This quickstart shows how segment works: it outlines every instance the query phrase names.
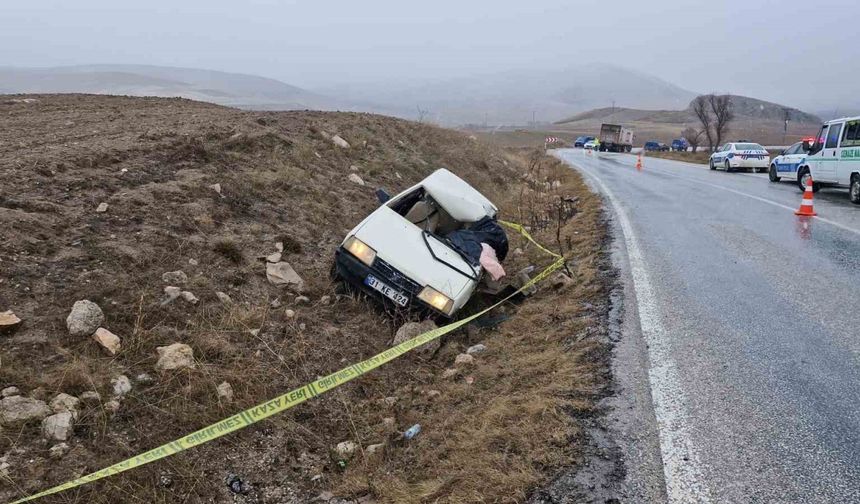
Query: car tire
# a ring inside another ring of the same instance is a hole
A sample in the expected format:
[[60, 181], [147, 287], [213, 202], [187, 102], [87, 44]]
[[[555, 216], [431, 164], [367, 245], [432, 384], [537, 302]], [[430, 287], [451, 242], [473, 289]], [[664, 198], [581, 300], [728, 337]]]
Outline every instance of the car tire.
[[725, 169], [727, 173], [731, 173], [733, 170], [731, 167], [730, 163], [727, 159], [724, 164]]
[[767, 168], [756, 168], [755, 171], [757, 173], [765, 173], [767, 170]]
[[768, 170], [768, 174], [770, 182], [779, 182], [780, 178], [777, 174], [776, 166], [772, 164]]
[[[805, 184], [804, 180], [806, 176], [810, 174], [809, 168], [801, 168], [798, 172], [797, 182], [798, 186], [801, 191], [805, 191]], [[813, 186], [812, 188], [814, 193], [819, 191], [821, 185], [817, 182], [813, 182]]]
[[860, 205], [860, 174], [853, 174], [851, 177], [851, 181], [849, 187], [849, 198], [851, 203], [855, 204]]
[[713, 159], [709, 159], [709, 166], [710, 170], [716, 170], [716, 166], [714, 164]]

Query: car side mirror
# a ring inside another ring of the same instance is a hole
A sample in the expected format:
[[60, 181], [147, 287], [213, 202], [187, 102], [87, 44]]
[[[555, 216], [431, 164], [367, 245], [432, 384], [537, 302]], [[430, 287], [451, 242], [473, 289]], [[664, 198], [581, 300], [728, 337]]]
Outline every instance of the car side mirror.
[[786, 151], [787, 150], [784, 150], [780, 151], [780, 156], [785, 155]]
[[381, 188], [377, 188], [375, 193], [380, 203], [380, 204], [384, 204], [391, 199], [391, 197], [385, 190]]

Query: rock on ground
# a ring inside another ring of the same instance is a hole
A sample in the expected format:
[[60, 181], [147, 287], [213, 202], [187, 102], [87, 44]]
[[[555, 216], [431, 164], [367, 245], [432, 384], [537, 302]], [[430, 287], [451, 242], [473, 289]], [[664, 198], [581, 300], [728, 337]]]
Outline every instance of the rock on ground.
[[7, 331], [10, 331], [18, 327], [22, 320], [18, 317], [10, 310], [4, 312], [0, 312], [0, 333]]
[[47, 416], [42, 422], [42, 430], [44, 437], [50, 440], [61, 441], [65, 441], [69, 439], [73, 432], [73, 416], [71, 412], [66, 411]]
[[227, 403], [231, 403], [234, 396], [234, 392], [232, 387], [229, 382], [223, 382], [217, 386], [217, 392], [219, 400], [221, 400]]
[[[436, 324], [431, 320], [427, 320], [422, 322], [409, 322], [400, 327], [396, 333], [391, 346], [395, 346], [426, 332], [437, 328]], [[440, 347], [442, 345], [438, 337], [413, 350], [416, 353], [422, 358], [427, 359], [431, 358]]]
[[219, 300], [220, 301], [225, 304], [229, 304], [232, 303], [232, 298], [227, 294], [223, 292], [219, 291], [217, 293], [216, 291], [216, 296]]
[[486, 346], [482, 344], [477, 344], [468, 348], [466, 352], [467, 354], [472, 355], [480, 354], [486, 351]]
[[157, 350], [159, 357], [155, 367], [158, 370], [171, 370], [188, 368], [191, 369], [195, 368], [193, 349], [188, 345], [181, 343], [174, 343], [164, 347], [158, 347]]
[[78, 416], [78, 413], [80, 408], [81, 400], [75, 397], [65, 393], [60, 393], [50, 402], [50, 406], [54, 413], [70, 412], [75, 420]]
[[189, 291], [182, 291], [181, 294], [182, 298], [187, 302], [192, 304], [196, 304], [199, 302], [199, 298], [196, 295]]
[[349, 441], [345, 441], [340, 443], [336, 446], [335, 450], [338, 456], [342, 459], [348, 459], [352, 458], [355, 453], [357, 449], [356, 443]]
[[363, 186], [365, 185], [365, 183], [361, 177], [357, 174], [356, 173], [352, 173], [348, 176], [348, 180], [358, 185]]
[[94, 391], [84, 391], [80, 396], [81, 401], [88, 405], [92, 405], [97, 404], [101, 402], [101, 396], [98, 392]]
[[93, 339], [108, 353], [111, 355], [115, 355], [121, 349], [121, 341], [118, 336], [106, 329], [99, 327], [93, 335]]
[[88, 300], [81, 300], [75, 302], [69, 315], [66, 320], [67, 327], [71, 336], [76, 337], [86, 337], [92, 335], [101, 326], [104, 321], [104, 314], [98, 305]]
[[52, 446], [49, 450], [49, 457], [53, 459], [57, 459], [62, 457], [70, 451], [70, 448], [68, 444], [64, 442], [62, 442]]
[[113, 395], [116, 397], [122, 397], [129, 393], [132, 389], [131, 381], [126, 375], [121, 375], [111, 380]]
[[34, 421], [41, 420], [50, 415], [52, 411], [44, 401], [36, 399], [20, 396], [12, 396], [0, 400], [0, 423], [4, 426], [17, 426]]
[[267, 264], [266, 273], [268, 281], [275, 285], [283, 285], [293, 287], [296, 291], [301, 292], [304, 287], [304, 281], [292, 267], [289, 263], [282, 261], [280, 262]]
[[455, 366], [466, 366], [470, 365], [474, 363], [474, 357], [469, 354], [460, 354], [456, 356], [455, 361]]
[[350, 144], [348, 142], [338, 135], [334, 135], [331, 139], [334, 144], [339, 147], [346, 149], [350, 148]]
[[103, 213], [107, 211], [108, 209], [108, 204], [105, 202], [103, 202], [99, 204], [96, 210], [96, 212], [101, 213]]
[[21, 394], [20, 389], [14, 386], [10, 386], [5, 388], [0, 391], [0, 397], [6, 398], [7, 397], [17, 396]]
[[180, 270], [162, 273], [162, 279], [163, 283], [171, 285], [184, 285], [188, 280], [187, 274]]

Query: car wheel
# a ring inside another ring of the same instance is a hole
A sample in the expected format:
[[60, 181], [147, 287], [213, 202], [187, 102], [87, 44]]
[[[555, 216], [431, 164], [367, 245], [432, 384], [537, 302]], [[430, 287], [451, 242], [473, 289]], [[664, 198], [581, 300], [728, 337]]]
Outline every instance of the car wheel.
[[709, 159], [709, 166], [710, 170], [716, 170], [716, 166], [714, 164], [713, 159]]
[[758, 173], [765, 173], [767, 170], [767, 168], [757, 168], [754, 170]]
[[777, 174], [776, 166], [772, 164], [769, 169], [768, 173], [770, 182], [779, 182], [780, 178]]
[[726, 172], [729, 173], [733, 171], [731, 167], [730, 163], [727, 159], [724, 164]]
[[854, 204], [860, 205], [860, 175], [854, 173], [851, 178], [850, 186], [849, 191], [849, 195], [850, 201]]
[[[811, 176], [810, 170], [807, 168], [802, 168], [798, 173], [798, 180], [797, 178], [798, 185], [801, 191], [805, 191], [806, 186]], [[817, 192], [820, 188], [820, 184], [817, 182], [813, 182], [813, 187], [812, 185], [813, 192]]]

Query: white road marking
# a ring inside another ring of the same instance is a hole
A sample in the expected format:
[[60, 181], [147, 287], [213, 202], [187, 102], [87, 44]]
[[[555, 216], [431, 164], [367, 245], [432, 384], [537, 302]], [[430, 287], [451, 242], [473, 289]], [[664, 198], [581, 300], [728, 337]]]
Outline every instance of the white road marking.
[[[652, 169], [651, 170], [661, 174], [694, 183], [699, 184], [729, 192], [765, 203], [794, 212], [797, 208], [788, 206], [772, 200], [716, 184], [706, 182], [699, 180], [681, 176], [674, 173], [668, 172], [661, 169]], [[860, 235], [860, 230], [850, 227], [820, 216], [812, 217], [812, 218], [849, 232]], [[739, 174], [743, 175], [759, 178], [752, 174]]]
[[638, 241], [626, 213], [614, 195], [602, 181], [587, 168], [576, 166], [594, 181], [612, 205], [621, 227], [628, 255], [642, 333], [648, 346], [649, 366], [649, 381], [658, 429], [665, 482], [669, 503], [693, 503], [706, 504], [711, 502], [711, 495], [704, 478], [703, 468], [690, 433], [686, 401], [676, 366], [671, 354], [671, 347], [666, 329], [662, 325], [659, 308], [652, 288]]

